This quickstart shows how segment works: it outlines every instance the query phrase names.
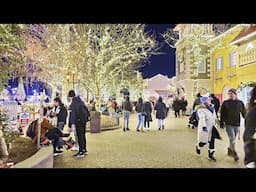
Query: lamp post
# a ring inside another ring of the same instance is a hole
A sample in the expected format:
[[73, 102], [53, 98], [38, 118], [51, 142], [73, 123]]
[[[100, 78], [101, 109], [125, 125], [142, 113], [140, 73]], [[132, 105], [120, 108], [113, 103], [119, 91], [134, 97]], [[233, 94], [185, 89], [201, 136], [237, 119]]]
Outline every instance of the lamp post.
[[[75, 73], [76, 75], [75, 71], [72, 71], [71, 75], [73, 76], [70, 76], [70, 73], [68, 73], [67, 78], [68, 83], [72, 83], [72, 87], [74, 91], [75, 89], [75, 85], [76, 83], [80, 83], [80, 77], [77, 77], [77, 82], [75, 79]], [[72, 79], [72, 80], [69, 79], [73, 78]]]

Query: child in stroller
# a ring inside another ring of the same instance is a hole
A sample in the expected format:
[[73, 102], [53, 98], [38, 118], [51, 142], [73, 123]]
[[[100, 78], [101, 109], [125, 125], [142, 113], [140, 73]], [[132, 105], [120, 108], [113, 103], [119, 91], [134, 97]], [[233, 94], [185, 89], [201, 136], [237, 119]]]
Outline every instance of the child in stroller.
[[192, 110], [191, 114], [189, 118], [189, 122], [188, 127], [190, 128], [191, 127], [193, 129], [197, 127], [198, 125], [198, 118], [197, 111], [196, 110]]

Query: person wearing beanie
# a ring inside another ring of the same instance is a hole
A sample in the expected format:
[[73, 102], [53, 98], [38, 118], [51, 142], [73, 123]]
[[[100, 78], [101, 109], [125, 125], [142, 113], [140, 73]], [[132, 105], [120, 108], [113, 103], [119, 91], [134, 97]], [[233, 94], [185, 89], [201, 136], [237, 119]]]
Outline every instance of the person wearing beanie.
[[215, 139], [221, 139], [219, 132], [217, 128], [216, 123], [217, 117], [215, 111], [214, 106], [211, 102], [211, 101], [210, 97], [206, 96], [202, 96], [200, 99], [201, 105], [196, 106], [197, 114], [199, 119], [197, 133], [197, 137], [196, 152], [199, 156], [201, 152], [200, 148], [204, 146], [208, 143], [209, 143], [208, 155], [208, 159], [212, 161], [216, 161], [215, 156], [214, 158], [215, 146]]
[[220, 114], [220, 127], [222, 128], [226, 127], [226, 131], [229, 138], [230, 143], [228, 149], [228, 153], [227, 151], [228, 156], [233, 157], [235, 161], [238, 161], [239, 159], [238, 155], [235, 149], [236, 136], [240, 133], [240, 118], [241, 120], [240, 113], [245, 119], [245, 115], [246, 113], [244, 103], [240, 100], [238, 98], [236, 89], [233, 88], [228, 91], [228, 94], [229, 98], [222, 103]]

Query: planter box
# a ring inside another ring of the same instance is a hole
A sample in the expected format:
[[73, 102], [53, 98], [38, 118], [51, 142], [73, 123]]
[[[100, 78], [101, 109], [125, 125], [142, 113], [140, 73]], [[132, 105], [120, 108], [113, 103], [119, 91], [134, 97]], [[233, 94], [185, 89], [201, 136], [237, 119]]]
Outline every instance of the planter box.
[[52, 145], [48, 146], [45, 146], [43, 147], [37, 152], [32, 156], [29, 158], [21, 162], [16, 164], [14, 167], [15, 168], [53, 168], [53, 149]]
[[91, 112], [90, 113], [91, 118], [90, 125], [90, 132], [93, 133], [97, 133], [101, 132], [101, 127], [100, 129], [101, 125], [101, 121], [100, 123], [101, 116], [100, 112], [93, 111]]

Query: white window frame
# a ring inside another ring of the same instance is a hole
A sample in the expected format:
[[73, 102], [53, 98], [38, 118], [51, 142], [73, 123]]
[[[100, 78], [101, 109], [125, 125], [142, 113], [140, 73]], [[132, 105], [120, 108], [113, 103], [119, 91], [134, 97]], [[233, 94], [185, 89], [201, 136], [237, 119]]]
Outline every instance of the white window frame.
[[237, 52], [231, 52], [230, 54], [229, 61], [230, 67], [236, 66], [237, 64], [238, 59], [237, 58]]
[[[223, 63], [223, 57], [221, 56], [217, 58], [216, 61], [216, 70], [218, 71], [223, 70], [223, 65], [224, 61]], [[220, 61], [221, 61], [221, 62], [220, 63]]]
[[[206, 73], [206, 60], [204, 59], [200, 61], [198, 65], [198, 73]], [[202, 70], [201, 70], [200, 66], [202, 66]]]

